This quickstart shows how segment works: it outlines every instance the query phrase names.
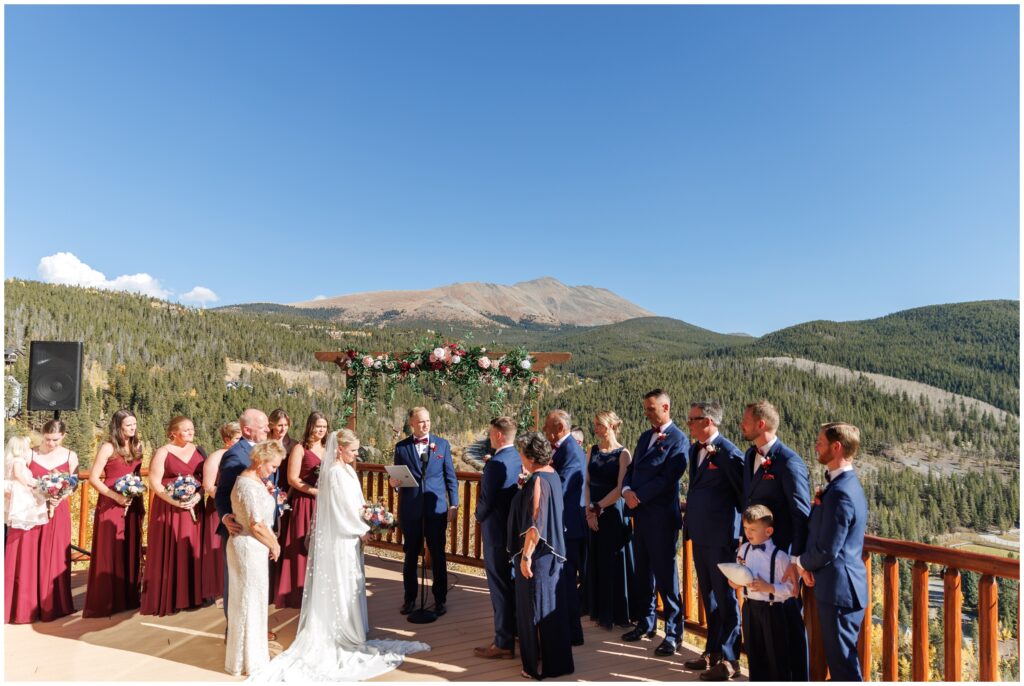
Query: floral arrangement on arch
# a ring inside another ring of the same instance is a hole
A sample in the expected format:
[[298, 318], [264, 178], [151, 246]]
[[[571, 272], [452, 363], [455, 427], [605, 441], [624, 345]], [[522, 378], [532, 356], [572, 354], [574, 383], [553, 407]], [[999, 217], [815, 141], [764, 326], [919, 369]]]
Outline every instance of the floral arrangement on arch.
[[512, 390], [526, 391], [518, 419], [520, 426], [529, 426], [532, 421], [531, 408], [536, 399], [540, 381], [532, 369], [535, 361], [523, 346], [492, 358], [484, 346], [468, 346], [461, 342], [435, 342], [431, 344], [418, 346], [406, 354], [374, 354], [353, 349], [347, 350], [340, 363], [348, 378], [344, 398], [343, 422], [351, 414], [354, 402], [360, 396], [372, 413], [377, 401], [382, 399], [389, 410], [393, 401], [395, 386], [399, 383], [408, 383], [421, 392], [423, 380], [432, 380], [443, 386], [451, 386], [459, 393], [468, 409], [476, 409], [481, 389], [486, 386], [494, 390], [489, 404], [494, 414], [503, 414]]

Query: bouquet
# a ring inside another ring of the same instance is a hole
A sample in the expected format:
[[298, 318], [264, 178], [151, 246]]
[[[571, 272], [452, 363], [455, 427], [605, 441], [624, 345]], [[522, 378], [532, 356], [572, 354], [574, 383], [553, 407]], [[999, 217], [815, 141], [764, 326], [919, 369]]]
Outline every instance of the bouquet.
[[145, 483], [141, 477], [133, 473], [129, 473], [119, 478], [114, 484], [113, 489], [118, 493], [129, 500], [124, 507], [124, 515], [126, 516], [132, 502], [133, 498], [140, 496], [145, 492], [146, 488]]
[[59, 501], [74, 492], [78, 483], [78, 476], [54, 470], [39, 478], [36, 483], [36, 488], [47, 500], [47, 510], [48, 518], [52, 518], [55, 508]]
[[197, 520], [194, 508], [197, 501], [196, 495], [200, 489], [200, 484], [195, 478], [189, 475], [179, 476], [170, 484], [166, 486], [166, 491], [176, 503], [183, 503], [192, 502], [188, 509], [193, 521]]
[[362, 520], [369, 525], [371, 534], [378, 535], [383, 532], [394, 530], [397, 526], [397, 521], [394, 514], [388, 511], [385, 505], [380, 501], [373, 503], [364, 503], [362, 513]]

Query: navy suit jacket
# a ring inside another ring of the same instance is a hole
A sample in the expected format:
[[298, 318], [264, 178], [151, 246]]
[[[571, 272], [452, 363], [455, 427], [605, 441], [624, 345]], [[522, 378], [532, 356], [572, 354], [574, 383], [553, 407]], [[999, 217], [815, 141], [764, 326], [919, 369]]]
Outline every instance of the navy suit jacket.
[[518, 477], [522, 470], [522, 464], [518, 451], [512, 446], [507, 446], [494, 454], [486, 463], [483, 469], [475, 513], [476, 521], [481, 524], [481, 528], [486, 544], [489, 548], [500, 548], [503, 552], [507, 550], [507, 529], [512, 500], [517, 492]]
[[553, 455], [552, 464], [561, 481], [563, 493], [563, 522], [566, 539], [583, 539], [588, 531], [583, 501], [584, 472], [586, 461], [583, 449], [572, 435], [567, 435]]
[[633, 490], [641, 503], [636, 509], [626, 508], [626, 514], [672, 525], [678, 531], [682, 525], [679, 497], [680, 487], [679, 481], [687, 466], [688, 437], [673, 423], [667, 429], [665, 439], [655, 442], [648, 450], [648, 445], [657, 430], [652, 428], [644, 432], [639, 439], [637, 447], [623, 480], [623, 490]]
[[459, 505], [458, 486], [449, 442], [433, 434], [428, 434], [426, 470], [424, 471], [423, 462], [417, 453], [412, 435], [396, 444], [394, 460], [395, 465], [405, 465], [421, 485], [417, 488], [401, 488], [399, 517], [407, 519], [422, 518], [425, 513], [439, 515], [447, 513], [449, 506]]
[[[215, 495], [215, 504], [219, 520], [217, 533], [223, 536], [228, 533], [222, 522], [225, 515], [232, 513], [231, 492], [240, 473], [251, 466], [250, 455], [252, 447], [246, 439], [242, 438], [226, 451], [222, 458], [218, 468], [218, 480]], [[278, 482], [278, 471], [274, 471], [269, 479], [276, 486]], [[277, 519], [277, 511], [275, 511], [275, 523]]]
[[842, 473], [826, 486], [817, 505], [811, 510], [807, 543], [800, 559], [801, 566], [815, 575], [814, 595], [818, 601], [842, 607], [857, 609], [866, 608], [868, 601], [866, 569], [862, 559], [864, 539], [868, 513], [867, 501], [858, 478], [851, 469]]
[[685, 526], [687, 536], [695, 545], [710, 546], [735, 546], [740, 533], [740, 511], [742, 500], [744, 454], [733, 444], [719, 434], [712, 443], [716, 450], [698, 468], [698, 460], [701, 448], [697, 443], [691, 444], [689, 451], [689, 484], [686, 500]]
[[803, 553], [807, 537], [807, 522], [810, 511], [809, 476], [808, 469], [800, 456], [777, 439], [764, 459], [770, 459], [771, 465], [766, 469], [763, 463], [756, 473], [752, 472], [756, 455], [755, 447], [749, 448], [745, 455], [744, 476], [744, 508], [754, 504], [763, 504], [772, 511], [774, 520], [774, 531], [772, 539], [776, 546], [794, 556]]

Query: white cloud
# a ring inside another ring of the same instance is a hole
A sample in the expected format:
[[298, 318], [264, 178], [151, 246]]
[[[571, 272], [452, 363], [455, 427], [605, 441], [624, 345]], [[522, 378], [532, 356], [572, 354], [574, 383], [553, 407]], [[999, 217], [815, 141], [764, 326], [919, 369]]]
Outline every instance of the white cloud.
[[327, 299], [327, 296], [323, 295], [318, 295], [313, 298], [314, 301], [325, 300]]
[[42, 280], [50, 283], [135, 292], [157, 298], [165, 299], [172, 295], [172, 292], [162, 288], [158, 280], [146, 273], [119, 276], [112, 280], [108, 280], [105, 275], [84, 263], [73, 254], [68, 252], [61, 252], [41, 258], [37, 271]]
[[210, 302], [214, 302], [219, 299], [215, 292], [210, 289], [203, 286], [197, 286], [188, 292], [181, 295], [179, 300], [186, 302], [196, 302], [204, 305]]

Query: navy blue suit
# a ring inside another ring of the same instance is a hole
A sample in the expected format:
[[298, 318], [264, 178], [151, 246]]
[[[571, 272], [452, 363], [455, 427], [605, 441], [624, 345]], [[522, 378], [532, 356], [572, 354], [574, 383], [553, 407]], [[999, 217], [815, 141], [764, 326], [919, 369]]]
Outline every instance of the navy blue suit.
[[572, 641], [576, 643], [582, 642], [584, 638], [580, 616], [580, 599], [578, 581], [581, 576], [585, 576], [587, 533], [586, 519], [583, 498], [584, 474], [586, 459], [583, 449], [573, 437], [567, 434], [552, 456], [552, 465], [560, 478], [563, 491], [563, 518], [566, 559], [563, 570]]
[[512, 649], [516, 626], [513, 570], [508, 551], [507, 532], [512, 500], [517, 492], [517, 479], [522, 470], [522, 464], [518, 451], [512, 446], [508, 446], [495, 453], [485, 465], [482, 474], [475, 514], [476, 521], [481, 525], [484, 548], [484, 566], [494, 614], [495, 636], [493, 645], [505, 649]]
[[692, 443], [689, 452], [689, 485], [686, 501], [685, 528], [687, 537], [692, 541], [694, 560], [699, 589], [707, 616], [708, 631], [705, 652], [711, 654], [721, 654], [724, 659], [732, 661], [739, 659], [740, 625], [739, 603], [725, 576], [717, 568], [718, 563], [735, 563], [740, 526], [744, 456], [736, 446], [719, 434], [711, 442], [714, 451], [697, 466], [702, 448], [700, 443]]
[[[223, 523], [223, 518], [228, 514], [232, 514], [231, 492], [239, 475], [251, 466], [250, 455], [253, 446], [247, 439], [243, 438], [238, 441], [225, 452], [218, 467], [218, 479], [215, 494], [215, 504], [219, 520], [217, 532], [222, 538], [225, 551], [228, 542], [229, 534]], [[224, 561], [223, 604], [226, 617], [228, 607], [229, 577], [227, 567], [227, 558], [225, 554]], [[276, 487], [278, 474], [275, 470], [269, 479]], [[275, 524], [277, 520], [278, 513], [275, 509]]]
[[820, 498], [820, 505], [815, 505], [811, 511], [807, 543], [799, 564], [814, 575], [814, 592], [821, 628], [821, 634], [831, 678], [835, 681], [862, 681], [862, 675], [857, 652], [857, 641], [866, 610], [869, 604], [866, 571], [862, 556], [868, 512], [867, 502], [858, 477], [850, 470], [839, 474], [826, 486]]
[[682, 638], [683, 622], [679, 585], [676, 545], [682, 524], [679, 499], [680, 479], [686, 469], [689, 440], [673, 422], [665, 431], [665, 438], [648, 446], [658, 430], [650, 429], [641, 434], [635, 453], [623, 479], [623, 490], [633, 490], [640, 502], [636, 509], [627, 508], [626, 513], [634, 517], [634, 540], [636, 563], [636, 591], [638, 612], [643, 613], [643, 603], [647, 603], [646, 614], [639, 618], [637, 629], [646, 632], [653, 631], [655, 624], [656, 601], [655, 590], [662, 595], [665, 611], [666, 639], [671, 639], [678, 645]]
[[[773, 542], [792, 557], [802, 553], [807, 539], [807, 522], [810, 509], [809, 476], [807, 467], [799, 455], [777, 439], [763, 459], [771, 463], [753, 472], [756, 450], [753, 446], [746, 451], [744, 473], [744, 508], [754, 504], [763, 504], [772, 511], [774, 520]], [[788, 619], [790, 662], [794, 680], [807, 681], [809, 677], [809, 663], [807, 651], [807, 639], [802, 614], [802, 602], [798, 596], [784, 601]]]
[[445, 547], [448, 506], [458, 506], [458, 486], [449, 443], [444, 439], [430, 433], [423, 459], [419, 458], [412, 435], [396, 444], [394, 464], [407, 466], [419, 483], [419, 487], [400, 489], [399, 521], [402, 531], [405, 557], [403, 569], [404, 587], [404, 598], [406, 602], [415, 600], [418, 584], [417, 565], [425, 536], [432, 563], [433, 578], [432, 591], [436, 602], [446, 602], [447, 582]]

